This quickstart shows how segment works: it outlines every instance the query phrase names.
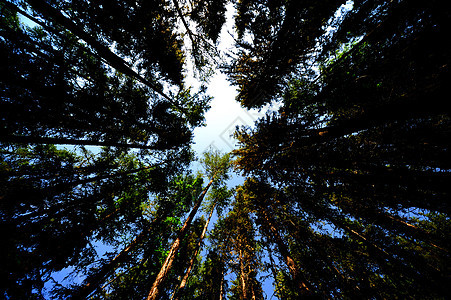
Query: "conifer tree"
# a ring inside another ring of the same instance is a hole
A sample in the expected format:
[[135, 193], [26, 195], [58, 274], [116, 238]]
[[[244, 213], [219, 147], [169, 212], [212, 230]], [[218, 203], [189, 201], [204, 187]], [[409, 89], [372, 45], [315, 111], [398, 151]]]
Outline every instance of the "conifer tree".
[[157, 299], [160, 292], [161, 286], [164, 282], [168, 273], [172, 267], [176, 255], [187, 231], [189, 230], [191, 223], [211, 185], [216, 181], [225, 181], [228, 177], [228, 172], [230, 168], [230, 157], [228, 154], [222, 155], [219, 153], [212, 150], [210, 152], [206, 152], [202, 161], [207, 176], [210, 180], [197, 199], [191, 211], [180, 230], [169, 251], [165, 261], [152, 286], [147, 297], [148, 300], [153, 299]]
[[[268, 287], [261, 282], [271, 276], [275, 295], [281, 299], [318, 298], [398, 298], [443, 299], [448, 296], [450, 252], [450, 115], [446, 95], [450, 74], [451, 49], [445, 38], [450, 35], [451, 16], [439, 1], [420, 2], [403, 0], [390, 1], [202, 0], [101, 1], [94, 5], [87, 0], [39, 1], [0, 0], [0, 228], [4, 241], [0, 255], [0, 297], [11, 299], [168, 299], [264, 299]], [[190, 148], [195, 127], [203, 125], [205, 111], [210, 107], [205, 84], [219, 66], [238, 91], [236, 99], [244, 108], [258, 108], [276, 103], [264, 117], [234, 132], [239, 146], [232, 153], [236, 170], [246, 179], [234, 192], [234, 202], [228, 181], [232, 156], [209, 151], [202, 159], [205, 173], [194, 175], [188, 167], [195, 157]], [[218, 45], [226, 16], [234, 16], [234, 48], [228, 53], [220, 53]], [[187, 73], [202, 81], [199, 89], [187, 86]], [[57, 274], [69, 275], [65, 280], [54, 280]], [[208, 225], [214, 222], [214, 229], [208, 233]], [[201, 206], [206, 216], [198, 217]]]

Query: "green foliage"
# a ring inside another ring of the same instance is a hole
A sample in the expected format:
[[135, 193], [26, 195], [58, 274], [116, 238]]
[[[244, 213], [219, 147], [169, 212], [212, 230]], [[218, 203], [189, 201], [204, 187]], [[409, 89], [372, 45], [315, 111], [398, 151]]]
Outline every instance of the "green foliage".
[[211, 179], [215, 179], [216, 182], [223, 182], [229, 179], [228, 171], [232, 167], [231, 157], [229, 153], [223, 154], [218, 150], [209, 149], [211, 150], [205, 152], [200, 160], [201, 164], [205, 170], [206, 176]]
[[225, 0], [218, 1], [208, 0], [202, 0], [200, 1], [196, 1], [193, 10], [191, 14], [191, 18], [198, 23], [202, 30], [213, 42], [216, 42], [219, 36], [222, 27], [225, 22], [225, 13], [226, 11], [225, 4], [229, 1]]
[[[85, 0], [0, 2], [0, 230], [4, 240], [0, 252], [0, 297], [11, 299], [40, 299], [47, 296], [59, 299], [145, 299], [151, 284], [168, 267], [159, 286], [159, 297], [168, 299], [176, 290], [187, 269], [193, 267], [187, 285], [175, 296], [184, 299], [264, 299], [262, 281], [272, 274], [276, 296], [284, 300], [305, 297], [340, 299], [378, 299], [395, 298], [446, 299], [450, 275], [450, 162], [449, 158], [451, 118], [445, 97], [450, 76], [451, 49], [445, 38], [450, 34], [450, 15], [437, 0], [422, 3], [411, 1], [303, 1], [289, 0], [103, 1], [96, 6]], [[197, 90], [185, 86], [186, 60], [191, 59], [204, 81], [213, 72], [220, 56], [216, 47], [223, 26], [228, 4], [234, 4], [236, 37], [233, 52], [222, 67], [238, 90], [237, 100], [246, 108], [259, 108], [278, 101], [282, 106], [249, 126], [235, 131], [240, 147], [227, 155], [210, 149], [200, 160], [206, 174], [194, 175], [187, 169], [195, 154], [189, 149], [194, 128], [202, 125], [211, 100], [204, 85]], [[232, 165], [246, 177], [245, 184], [233, 190], [227, 186]], [[214, 229], [204, 238], [202, 233], [209, 223], [204, 216], [195, 218], [201, 204], [205, 213], [217, 211]], [[66, 280], [52, 284], [56, 272], [86, 276], [81, 284]], [[22, 17], [35, 21], [33, 29], [22, 23]], [[71, 145], [70, 150], [50, 144]], [[85, 147], [89, 145], [98, 146], [91, 152]], [[199, 245], [206, 247], [199, 256]]]
[[[242, 146], [235, 151], [237, 168], [250, 178], [244, 185], [248, 206], [255, 212], [261, 232], [279, 253], [281, 261], [289, 256], [311, 289], [329, 298], [373, 298], [408, 297], [444, 298], [447, 292], [440, 287], [448, 282], [449, 247], [446, 236], [449, 230], [448, 203], [449, 162], [445, 155], [449, 145], [449, 114], [443, 97], [439, 95], [449, 77], [449, 71], [441, 69], [440, 64], [449, 64], [449, 46], [442, 45], [436, 28], [448, 28], [449, 16], [436, 10], [433, 4], [421, 7], [407, 1], [389, 2], [366, 1], [356, 4], [337, 21], [337, 30], [324, 40], [319, 39], [319, 51], [308, 58], [317, 58], [319, 69], [314, 77], [307, 67], [289, 71], [281, 66], [277, 72], [267, 71], [280, 79], [289, 78], [286, 84], [281, 84], [283, 106], [279, 111], [257, 121], [253, 129], [239, 129], [235, 135]], [[280, 297], [288, 298], [301, 291], [289, 282], [298, 275], [292, 269], [274, 271]], [[250, 93], [246, 86], [256, 77], [249, 76], [240, 86], [239, 100], [247, 106], [264, 104], [265, 100], [253, 102], [246, 98]], [[259, 44], [255, 39], [251, 45], [238, 45], [244, 53], [255, 54]], [[243, 33], [252, 26], [252, 14], [242, 26]], [[232, 76], [247, 76], [248, 69], [237, 70]], [[271, 42], [267, 53], [281, 53]], [[277, 99], [275, 91], [269, 99]], [[274, 227], [267, 227], [268, 219]], [[308, 46], [298, 50], [309, 51]], [[286, 77], [278, 74], [281, 69]], [[280, 239], [274, 236], [279, 231]]]
[[293, 1], [276, 1], [264, 2], [258, 1], [238, 1], [236, 21], [238, 33], [238, 39], [236, 43], [237, 54], [234, 58], [226, 67], [231, 82], [239, 87], [237, 99], [245, 108], [259, 108], [271, 102], [273, 98], [280, 95], [280, 91], [283, 87], [291, 72], [296, 72], [299, 65], [310, 65], [312, 58], [311, 52], [315, 51], [316, 44], [326, 29], [327, 19], [331, 17], [340, 5], [340, 1], [332, 0], [314, 4], [309, 2]]
[[205, 96], [206, 87], [202, 86], [199, 92], [193, 95], [190, 94], [190, 89], [180, 91], [177, 97], [180, 103], [182, 103], [183, 107], [186, 107], [189, 113], [186, 117], [188, 123], [193, 127], [203, 126], [205, 125], [204, 120], [204, 114], [210, 107], [209, 102], [211, 101], [211, 97]]

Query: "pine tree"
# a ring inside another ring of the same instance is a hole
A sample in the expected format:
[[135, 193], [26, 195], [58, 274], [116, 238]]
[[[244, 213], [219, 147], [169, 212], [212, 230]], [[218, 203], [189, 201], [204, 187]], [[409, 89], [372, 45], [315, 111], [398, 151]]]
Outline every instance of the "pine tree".
[[[450, 79], [450, 15], [439, 1], [305, 1], [203, 0], [101, 1], [95, 5], [85, 0], [57, 1], [1, 1], [0, 10], [0, 228], [4, 238], [0, 256], [0, 295], [7, 299], [164, 299], [262, 299], [267, 296], [261, 282], [272, 276], [275, 295], [281, 299], [318, 298], [401, 298], [446, 299], [450, 258], [449, 179], [450, 118], [445, 89]], [[194, 127], [203, 125], [205, 111], [210, 107], [205, 85], [218, 66], [238, 89], [237, 101], [245, 108], [259, 108], [278, 102], [264, 118], [234, 132], [240, 146], [232, 152], [235, 169], [247, 178], [233, 193], [228, 184], [231, 156], [209, 151], [203, 158], [204, 174], [193, 175], [189, 167], [195, 158], [190, 148]], [[234, 50], [229, 53], [220, 53], [217, 47], [228, 9], [234, 9]], [[186, 75], [193, 73], [202, 83], [198, 90], [187, 86]], [[69, 275], [65, 280], [54, 281], [56, 273]], [[81, 275], [80, 283], [70, 279]], [[201, 208], [205, 216], [197, 217]]]
[[189, 230], [191, 223], [211, 185], [216, 181], [222, 181], [228, 178], [228, 171], [230, 167], [230, 158], [229, 154], [221, 155], [217, 152], [212, 151], [205, 153], [202, 162], [204, 165], [206, 174], [210, 180], [209, 182], [198, 197], [191, 211], [170, 248], [166, 259], [151, 288], [147, 297], [148, 300], [153, 299], [157, 299], [161, 286], [164, 282], [168, 273], [172, 267], [176, 255], [187, 231]]

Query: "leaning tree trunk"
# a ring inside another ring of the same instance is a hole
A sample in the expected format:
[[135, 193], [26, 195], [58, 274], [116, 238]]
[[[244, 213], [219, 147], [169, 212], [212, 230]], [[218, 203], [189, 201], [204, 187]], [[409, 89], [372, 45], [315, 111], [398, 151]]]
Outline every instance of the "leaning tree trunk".
[[33, 0], [28, 2], [32, 8], [40, 13], [48, 19], [55, 21], [82, 39], [91, 47], [112, 67], [121, 72], [129, 76], [138, 80], [159, 94], [171, 103], [171, 104], [180, 109], [184, 112], [184, 110], [179, 106], [177, 102], [172, 99], [153, 83], [146, 79], [140, 75], [128, 65], [126, 61], [114, 53], [106, 46], [102, 44], [94, 37], [82, 29], [70, 19], [63, 15], [60, 11], [44, 1]]
[[224, 279], [225, 275], [224, 268], [222, 268], [221, 277], [220, 283], [219, 300], [222, 300], [223, 298], [224, 289], [223, 287], [224, 283]]
[[284, 259], [287, 266], [294, 282], [295, 282], [302, 296], [303, 295], [308, 295], [312, 294], [312, 286], [307, 280], [303, 274], [301, 274], [297, 265], [291, 256], [289, 251], [287, 247], [280, 236], [279, 231], [273, 221], [268, 215], [264, 208], [263, 208], [257, 212], [262, 216], [269, 230], [268, 233], [272, 235], [272, 238], [275, 242], [277, 246], [280, 253]]
[[211, 209], [209, 215], [209, 216], [205, 224], [201, 235], [198, 242], [196, 250], [191, 259], [190, 262], [188, 269], [187, 269], [183, 278], [178, 288], [176, 288], [171, 298], [172, 299], [176, 299], [180, 298], [176, 295], [179, 293], [179, 290], [181, 294], [183, 290], [186, 285], [191, 271], [194, 265], [194, 262], [200, 250], [202, 242], [204, 238], [210, 221], [216, 204], [216, 202]]
[[147, 145], [137, 144], [130, 144], [111, 141], [85, 140], [69, 138], [48, 137], [28, 136], [4, 135], [6, 136], [0, 136], [0, 141], [8, 143], [29, 144], [47, 144], [70, 145], [93, 146], [102, 146], [124, 148], [136, 148], [141, 149], [152, 150], [159, 149], [158, 146]]
[[185, 233], [189, 230], [192, 221], [204, 198], [214, 179], [211, 179], [207, 186], [205, 188], [202, 193], [198, 198], [194, 206], [185, 222], [183, 226], [180, 230], [176, 239], [173, 243], [165, 260], [151, 288], [147, 297], [147, 300], [153, 300], [158, 299], [159, 289], [165, 280], [169, 271], [171, 268], [174, 261], [176, 255], [181, 245], [181, 242], [185, 235]]
[[124, 261], [129, 253], [133, 251], [136, 247], [144, 238], [151, 228], [150, 226], [149, 229], [143, 231], [125, 248], [117, 255], [107, 264], [103, 266], [100, 270], [91, 276], [87, 278], [88, 282], [81, 287], [72, 297], [72, 299], [85, 299], [93, 292], [98, 288], [100, 283], [116, 269], [120, 263]]

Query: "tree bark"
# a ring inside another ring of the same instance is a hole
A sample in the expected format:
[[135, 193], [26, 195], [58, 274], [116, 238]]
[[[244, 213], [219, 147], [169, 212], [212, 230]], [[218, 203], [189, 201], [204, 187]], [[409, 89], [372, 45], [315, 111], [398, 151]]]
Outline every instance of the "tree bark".
[[185, 273], [185, 274], [179, 286], [174, 292], [171, 298], [172, 300], [175, 297], [176, 300], [179, 298], [177, 295], [179, 291], [183, 291], [184, 287], [185, 287], [191, 271], [194, 265], [194, 262], [200, 250], [202, 242], [204, 238], [210, 221], [216, 204], [216, 202], [211, 209], [209, 215], [209, 216], [205, 224], [201, 235], [198, 242], [195, 252], [192, 257], [189, 264], [188, 268]]
[[242, 252], [242, 251], [241, 247], [239, 250], [239, 254], [240, 272], [240, 278], [242, 294], [242, 299], [247, 299], [246, 282], [245, 275], [246, 277], [245, 271], [244, 260]]
[[220, 284], [219, 299], [220, 300], [224, 299], [223, 298], [224, 288], [223, 290], [224, 280], [224, 268], [222, 268], [221, 277]]
[[180, 247], [182, 239], [184, 238], [185, 234], [189, 229], [192, 221], [204, 198], [208, 190], [213, 182], [214, 178], [212, 178], [201, 194], [198, 198], [194, 206], [184, 224], [180, 230], [176, 239], [173, 243], [165, 260], [151, 288], [147, 297], [147, 300], [154, 300], [158, 299], [159, 291], [160, 286], [162, 285], [166, 278], [168, 273], [171, 268], [174, 261], [176, 255]]

